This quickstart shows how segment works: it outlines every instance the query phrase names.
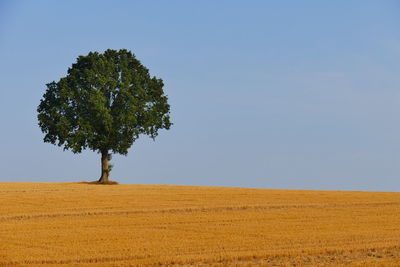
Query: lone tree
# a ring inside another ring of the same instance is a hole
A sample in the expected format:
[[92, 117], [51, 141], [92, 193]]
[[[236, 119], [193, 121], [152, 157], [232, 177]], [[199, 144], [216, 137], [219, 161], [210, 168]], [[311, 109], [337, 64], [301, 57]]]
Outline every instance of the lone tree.
[[43, 141], [60, 146], [75, 153], [79, 153], [88, 148], [101, 154], [101, 176], [98, 182], [105, 184], [109, 183], [111, 153], [127, 155], [129, 149], [137, 138], [142, 134], [148, 135], [154, 139], [158, 134], [158, 129], [169, 129], [171, 125], [169, 114], [170, 108], [167, 97], [163, 90], [163, 81], [155, 77], [151, 77], [147, 68], [129, 51], [122, 49], [118, 51], [109, 49], [102, 54], [95, 52], [91, 52], [86, 56], [79, 56], [76, 61], [68, 71], [68, 75], [55, 82], [47, 83], [47, 89], [37, 109], [39, 125], [45, 136]]

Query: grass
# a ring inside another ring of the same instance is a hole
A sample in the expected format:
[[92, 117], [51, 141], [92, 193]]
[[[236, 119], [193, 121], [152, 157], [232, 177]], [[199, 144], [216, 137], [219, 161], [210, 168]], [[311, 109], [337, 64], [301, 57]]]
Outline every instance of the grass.
[[83, 183], [0, 183], [0, 266], [42, 265], [107, 266], [152, 266], [156, 265], [213, 266], [397, 266], [400, 261], [400, 193], [250, 189], [238, 188], [142, 185], [95, 186]]

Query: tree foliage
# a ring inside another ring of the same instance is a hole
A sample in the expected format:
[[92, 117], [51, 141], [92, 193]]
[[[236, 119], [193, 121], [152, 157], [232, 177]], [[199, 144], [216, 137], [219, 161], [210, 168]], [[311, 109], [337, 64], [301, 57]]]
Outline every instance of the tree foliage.
[[167, 98], [163, 90], [163, 81], [155, 77], [151, 77], [147, 68], [129, 51], [122, 49], [118, 51], [109, 49], [102, 54], [97, 52], [91, 52], [86, 56], [79, 56], [77, 60], [68, 71], [68, 75], [57, 82], [53, 81], [47, 85], [47, 89], [37, 109], [38, 113], [39, 126], [45, 135], [44, 141], [61, 146], [66, 150], [70, 150], [75, 153], [79, 153], [84, 149], [88, 148], [103, 154], [111, 152], [126, 155], [130, 147], [141, 134], [147, 135], [154, 139], [158, 134], [158, 129], [169, 129], [171, 125], [169, 113], [170, 109]]

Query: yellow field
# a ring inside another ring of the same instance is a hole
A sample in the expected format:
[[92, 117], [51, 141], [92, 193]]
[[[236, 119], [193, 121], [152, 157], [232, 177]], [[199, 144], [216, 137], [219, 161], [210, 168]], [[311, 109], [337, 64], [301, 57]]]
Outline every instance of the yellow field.
[[110, 186], [73, 183], [0, 183], [0, 266], [42, 265], [105, 266], [181, 265], [190, 266], [392, 266], [400, 266], [400, 193], [248, 189], [234, 188], [145, 185], [114, 185]]

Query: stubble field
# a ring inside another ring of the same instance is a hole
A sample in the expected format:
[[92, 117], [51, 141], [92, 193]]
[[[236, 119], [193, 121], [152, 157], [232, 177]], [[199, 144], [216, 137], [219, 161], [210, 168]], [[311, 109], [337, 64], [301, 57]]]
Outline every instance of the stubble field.
[[81, 266], [152, 266], [156, 265], [213, 266], [400, 266], [400, 193], [248, 189], [232, 188], [146, 185], [120, 185], [106, 186], [76, 183], [0, 183], [0, 266], [48, 265]]

